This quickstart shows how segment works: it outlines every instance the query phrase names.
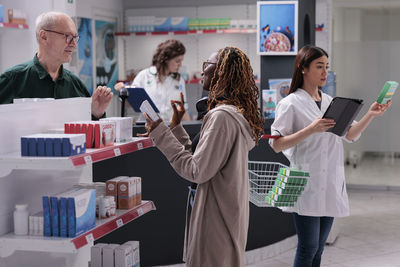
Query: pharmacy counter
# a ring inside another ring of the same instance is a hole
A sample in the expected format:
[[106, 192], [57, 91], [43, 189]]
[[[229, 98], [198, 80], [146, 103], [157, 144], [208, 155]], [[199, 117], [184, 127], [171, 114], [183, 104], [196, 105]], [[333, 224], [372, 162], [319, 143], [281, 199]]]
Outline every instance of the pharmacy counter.
[[[151, 199], [157, 207], [156, 211], [136, 220], [134, 224], [128, 224], [96, 242], [115, 243], [123, 243], [129, 240], [140, 240], [140, 246], [141, 266], [165, 265], [174, 264], [182, 262], [186, 204], [189, 182], [179, 177], [162, 154], [156, 147], [152, 147], [93, 164], [93, 181], [104, 181], [113, 177], [121, 175], [138, 176], [142, 177], [142, 199]], [[248, 237], [247, 250], [251, 250], [275, 243], [295, 234], [294, 227], [291, 214], [286, 214], [275, 208], [259, 208], [250, 203], [250, 221]], [[261, 140], [259, 145], [252, 150], [249, 155], [250, 160], [281, 162], [288, 165], [286, 158], [281, 154], [274, 153], [268, 144], [268, 140]], [[183, 125], [192, 137], [200, 130], [200, 123], [192, 122]], [[135, 133], [144, 131], [143, 126], [137, 126], [133, 128]], [[266, 133], [270, 126], [271, 121], [266, 121]]]

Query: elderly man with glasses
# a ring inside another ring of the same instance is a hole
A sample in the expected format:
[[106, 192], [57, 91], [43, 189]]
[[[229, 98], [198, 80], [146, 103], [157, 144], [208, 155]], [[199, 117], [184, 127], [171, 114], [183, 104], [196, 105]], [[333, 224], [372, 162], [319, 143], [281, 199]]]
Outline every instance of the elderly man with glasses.
[[[39, 15], [36, 21], [36, 36], [38, 43], [38, 51], [32, 60], [15, 66], [5, 71], [0, 77], [0, 104], [12, 103], [14, 98], [53, 98], [57, 99], [75, 97], [90, 97], [88, 90], [82, 81], [71, 72], [63, 68], [63, 64], [71, 61], [72, 54], [77, 45], [79, 38], [76, 27], [72, 19], [67, 14], [56, 12], [48, 12]], [[91, 110], [93, 119], [102, 117], [112, 98], [112, 94], [111, 89], [104, 86], [98, 86], [92, 96], [92, 103]]]

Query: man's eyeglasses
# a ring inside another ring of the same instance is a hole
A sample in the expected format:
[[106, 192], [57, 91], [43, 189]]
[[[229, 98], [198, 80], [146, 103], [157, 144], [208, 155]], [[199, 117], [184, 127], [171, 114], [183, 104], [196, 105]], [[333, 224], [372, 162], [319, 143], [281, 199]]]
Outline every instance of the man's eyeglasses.
[[43, 29], [45, 31], [55, 33], [62, 35], [64, 35], [66, 39], [66, 41], [68, 44], [72, 44], [71, 43], [73, 39], [75, 43], [79, 43], [78, 42], [80, 38], [81, 37], [77, 35], [75, 36], [71, 35], [73, 34], [68, 34], [56, 31], [51, 30]]
[[212, 65], [216, 65], [216, 63], [205, 61], [204, 63], [203, 61], [202, 71], [203, 69], [203, 73], [204, 71], [208, 66]]

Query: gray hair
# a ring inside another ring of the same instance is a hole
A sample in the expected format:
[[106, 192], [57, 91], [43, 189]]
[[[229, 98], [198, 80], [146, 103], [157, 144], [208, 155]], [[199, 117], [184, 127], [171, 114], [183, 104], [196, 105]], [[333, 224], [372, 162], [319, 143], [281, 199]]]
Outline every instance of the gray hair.
[[39, 38], [40, 30], [46, 29], [50, 29], [50, 30], [55, 28], [57, 19], [61, 16], [63, 15], [67, 16], [64, 13], [51, 11], [52, 12], [46, 12], [39, 15], [36, 19], [36, 31], [35, 29], [36, 37], [36, 38], [39, 43]]

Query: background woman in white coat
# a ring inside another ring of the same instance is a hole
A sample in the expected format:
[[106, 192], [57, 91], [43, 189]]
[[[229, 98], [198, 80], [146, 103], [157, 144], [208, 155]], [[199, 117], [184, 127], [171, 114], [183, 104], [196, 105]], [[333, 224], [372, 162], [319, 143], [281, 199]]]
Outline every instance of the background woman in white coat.
[[330, 96], [318, 89], [325, 85], [328, 72], [328, 55], [323, 49], [313, 46], [305, 46], [298, 53], [296, 57], [293, 75], [289, 95], [279, 102], [276, 109], [276, 118], [271, 127], [271, 133], [282, 137], [269, 142], [276, 153], [283, 151], [284, 155], [289, 159], [291, 167], [302, 169], [310, 172], [310, 178], [304, 192], [299, 198], [294, 207], [282, 208], [286, 211], [293, 212], [295, 226], [298, 237], [298, 244], [294, 263], [294, 267], [310, 267], [320, 266], [322, 252], [335, 217], [349, 216], [349, 206], [345, 183], [344, 170], [343, 148], [342, 139], [351, 142], [356, 140], [374, 118], [383, 114], [391, 103], [384, 105], [374, 102], [359, 122], [354, 122], [345, 135], [341, 137], [325, 131], [335, 125], [334, 120], [321, 118], [332, 100]]
[[[174, 39], [170, 39], [158, 44], [158, 45], [153, 55], [151, 65], [150, 67], [144, 69], [137, 74], [132, 83], [131, 86], [144, 88], [159, 110], [159, 114], [162, 119], [168, 121], [172, 115], [172, 108], [170, 104], [170, 99], [179, 100], [181, 91], [186, 96], [185, 86], [185, 82], [181, 76], [179, 70], [183, 62], [186, 49], [181, 41]], [[123, 83], [119, 83], [114, 86], [116, 90], [124, 86]], [[186, 113], [183, 119], [186, 120], [190, 120], [189, 115]]]
[[[214, 266], [223, 267], [238, 267], [244, 265], [249, 217], [248, 152], [258, 140], [263, 131], [263, 119], [258, 104], [259, 90], [255, 83], [249, 59], [240, 49], [233, 47], [227, 47], [220, 50], [216, 59], [214, 53], [203, 66], [203, 83], [210, 82], [209, 91], [208, 111], [203, 120], [199, 141], [194, 154], [190, 150], [190, 142], [188, 136], [183, 127], [179, 124], [170, 130], [161, 120], [155, 122], [146, 117], [146, 128], [158, 148], [167, 158], [177, 173], [184, 178], [198, 184], [196, 192], [188, 230], [185, 236], [184, 259], [188, 267]], [[173, 101], [172, 105], [177, 109], [184, 111], [182, 102]]]

